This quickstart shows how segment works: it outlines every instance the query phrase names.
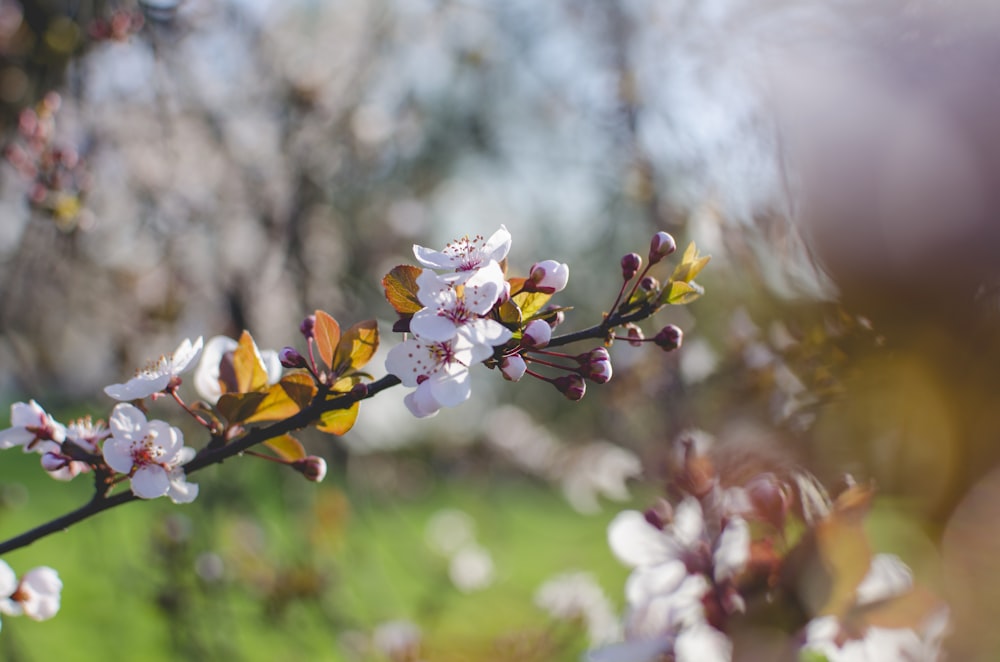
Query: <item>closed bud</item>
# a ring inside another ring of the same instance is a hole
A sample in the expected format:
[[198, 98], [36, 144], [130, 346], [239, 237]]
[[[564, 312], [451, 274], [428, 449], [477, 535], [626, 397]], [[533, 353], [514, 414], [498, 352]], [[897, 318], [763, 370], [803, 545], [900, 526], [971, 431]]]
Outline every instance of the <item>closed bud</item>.
[[654, 343], [665, 351], [673, 351], [681, 346], [683, 338], [683, 333], [681, 329], [674, 325], [668, 325], [661, 329], [654, 338]]
[[527, 369], [527, 365], [523, 358], [519, 355], [512, 355], [503, 358], [500, 364], [500, 370], [503, 378], [509, 381], [516, 382], [522, 378]]
[[312, 482], [320, 482], [324, 479], [327, 472], [327, 464], [324, 459], [316, 456], [309, 456], [295, 461], [289, 464], [292, 468], [299, 472]]
[[584, 397], [586, 390], [586, 383], [583, 378], [578, 374], [572, 373], [552, 380], [551, 383], [568, 399], [572, 401], [579, 401]]
[[627, 281], [631, 280], [642, 266], [642, 258], [637, 253], [629, 253], [622, 257], [620, 262], [621, 266], [623, 279]]
[[568, 265], [551, 260], [545, 260], [532, 266], [529, 272], [528, 280], [525, 284], [524, 289], [530, 291], [552, 294], [565, 288], [568, 282]]
[[649, 259], [650, 264], [654, 264], [658, 262], [675, 251], [677, 247], [674, 238], [667, 232], [660, 231], [655, 234], [652, 239], [650, 244]]
[[305, 338], [310, 339], [314, 337], [314, 329], [316, 320], [315, 315], [309, 315], [304, 319], [300, 325], [300, 331]]
[[625, 327], [627, 332], [627, 336], [629, 344], [634, 347], [640, 347], [642, 344], [644, 339], [644, 335], [641, 329], [636, 325], [632, 323], [628, 323]]
[[294, 348], [286, 345], [279, 353], [279, 360], [282, 366], [289, 369], [302, 368], [307, 365], [306, 359]]
[[541, 348], [546, 346], [550, 341], [552, 332], [552, 328], [545, 320], [537, 319], [528, 323], [524, 329], [521, 342], [523, 346], [531, 348]]
[[649, 293], [658, 292], [660, 288], [660, 284], [658, 280], [651, 276], [645, 276], [639, 283], [640, 290]]
[[582, 363], [579, 371], [582, 376], [596, 383], [601, 384], [607, 383], [611, 379], [613, 372], [609, 354], [605, 347], [598, 347], [587, 354], [588, 358], [586, 362]]

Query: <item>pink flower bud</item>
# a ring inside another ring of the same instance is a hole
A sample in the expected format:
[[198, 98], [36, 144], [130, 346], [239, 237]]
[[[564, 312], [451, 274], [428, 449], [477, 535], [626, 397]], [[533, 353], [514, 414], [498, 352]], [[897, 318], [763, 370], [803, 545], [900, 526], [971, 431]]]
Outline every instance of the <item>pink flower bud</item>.
[[62, 455], [52, 452], [46, 452], [41, 457], [41, 465], [44, 470], [48, 472], [57, 471], [65, 467], [68, 463], [68, 459]]
[[658, 262], [675, 251], [677, 246], [673, 237], [667, 232], [660, 231], [655, 234], [650, 242], [649, 261], [652, 265]]
[[283, 367], [292, 369], [295, 368], [302, 368], [306, 366], [306, 360], [297, 350], [289, 346], [285, 346], [279, 353], [279, 361]]
[[654, 338], [654, 343], [665, 351], [671, 351], [680, 347], [683, 339], [683, 333], [681, 329], [674, 325], [666, 325]]
[[516, 382], [522, 378], [527, 369], [526, 361], [519, 355], [511, 355], [503, 358], [500, 365], [500, 371], [505, 380]]
[[628, 341], [631, 346], [636, 347], [640, 347], [644, 339], [644, 335], [641, 328], [632, 323], [626, 325]]
[[622, 257], [620, 263], [622, 270], [623, 280], [628, 281], [632, 279], [641, 267], [642, 263], [641, 257], [635, 253], [629, 253]]
[[579, 401], [584, 397], [586, 390], [586, 382], [579, 374], [570, 374], [554, 379], [551, 383], [568, 399], [572, 401]]
[[316, 456], [308, 456], [308, 457], [292, 462], [290, 466], [304, 475], [309, 480], [313, 482], [320, 482], [324, 479], [327, 472], [327, 464], [324, 459]]
[[309, 315], [304, 319], [300, 325], [300, 331], [305, 338], [310, 339], [314, 337], [315, 315]]
[[645, 276], [639, 283], [639, 288], [647, 293], [658, 292], [660, 288], [660, 284], [658, 280], [651, 276]]
[[547, 346], [550, 340], [552, 332], [552, 328], [545, 320], [537, 319], [530, 322], [525, 326], [521, 342], [523, 346], [531, 348], [541, 348]]
[[551, 260], [545, 260], [532, 266], [528, 280], [525, 284], [527, 290], [552, 294], [565, 288], [568, 281], [568, 265]]
[[581, 364], [580, 374], [584, 377], [599, 384], [607, 383], [612, 378], [612, 367], [609, 355], [605, 347], [599, 347], [586, 354], [587, 360]]

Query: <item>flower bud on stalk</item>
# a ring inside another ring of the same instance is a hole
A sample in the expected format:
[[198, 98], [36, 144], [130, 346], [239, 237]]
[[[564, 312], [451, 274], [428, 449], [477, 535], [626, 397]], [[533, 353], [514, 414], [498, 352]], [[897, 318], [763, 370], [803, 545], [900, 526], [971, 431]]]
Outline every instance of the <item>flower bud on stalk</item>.
[[644, 339], [644, 335], [640, 327], [632, 323], [625, 324], [629, 344], [634, 347], [641, 347]]
[[314, 329], [316, 320], [315, 315], [309, 315], [304, 319], [300, 325], [300, 331], [306, 339], [310, 339], [314, 337]]
[[644, 292], [649, 294], [657, 292], [660, 290], [660, 284], [658, 280], [651, 276], [645, 276], [639, 283], [639, 289]]
[[555, 378], [551, 382], [566, 398], [572, 401], [579, 401], [584, 397], [586, 390], [586, 383], [580, 375], [574, 373]]
[[568, 281], [568, 265], [551, 260], [545, 260], [532, 266], [529, 272], [529, 276], [525, 286], [525, 290], [551, 294], [560, 291], [565, 288]]
[[612, 367], [609, 354], [605, 347], [599, 347], [584, 355], [587, 361], [581, 362], [580, 373], [583, 377], [599, 384], [607, 383], [612, 378]]
[[623, 280], [628, 281], [632, 279], [641, 267], [642, 263], [641, 257], [635, 253], [629, 253], [622, 257], [621, 262]]
[[552, 328], [545, 320], [537, 319], [528, 323], [524, 329], [521, 342], [523, 346], [531, 348], [542, 348], [549, 344], [552, 332]]
[[683, 333], [681, 329], [674, 325], [666, 325], [654, 338], [654, 343], [659, 347], [665, 351], [672, 351], [678, 348], [682, 345]]
[[649, 259], [650, 264], [654, 264], [658, 262], [675, 251], [677, 246], [673, 237], [667, 232], [660, 231], [655, 234], [652, 239], [650, 244]]
[[515, 382], [519, 381], [523, 376], [527, 369], [527, 365], [523, 358], [519, 355], [512, 355], [503, 358], [500, 365], [500, 370], [504, 379]]
[[316, 456], [309, 456], [293, 462], [289, 465], [303, 475], [309, 480], [313, 482], [320, 482], [324, 479], [327, 472], [327, 464], [324, 459]]
[[305, 358], [294, 348], [286, 345], [279, 353], [279, 360], [282, 366], [290, 369], [306, 367], [307, 363]]

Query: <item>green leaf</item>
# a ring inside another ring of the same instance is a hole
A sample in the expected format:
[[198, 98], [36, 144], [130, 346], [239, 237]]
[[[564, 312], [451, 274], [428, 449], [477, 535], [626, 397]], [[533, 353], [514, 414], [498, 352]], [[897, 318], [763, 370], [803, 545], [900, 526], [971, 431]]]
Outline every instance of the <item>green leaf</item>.
[[700, 273], [710, 260], [712, 256], [701, 256], [698, 252], [695, 243], [691, 242], [685, 251], [680, 264], [675, 269], [670, 280], [677, 281], [690, 282]]
[[304, 373], [293, 373], [286, 376], [276, 384], [270, 387], [263, 398], [257, 405], [255, 411], [243, 419], [243, 423], [282, 420], [294, 415], [310, 403], [316, 392], [316, 387], [309, 375]]
[[321, 359], [328, 368], [332, 368], [334, 364], [334, 357], [341, 338], [341, 333], [339, 325], [334, 318], [324, 311], [316, 310], [315, 315], [314, 336]]
[[697, 299], [704, 293], [704, 289], [696, 283], [690, 283], [682, 281], [670, 281], [663, 289], [658, 300], [658, 304], [681, 305], [687, 304]]
[[417, 277], [422, 273], [422, 269], [409, 265], [400, 265], [395, 267], [381, 280], [387, 300], [400, 315], [412, 314], [422, 309], [423, 305], [419, 301], [417, 294], [419, 288], [416, 283]]
[[340, 375], [352, 369], [357, 369], [364, 366], [372, 357], [379, 347], [379, 334], [376, 320], [367, 320], [356, 324], [349, 328], [343, 335], [337, 347], [333, 365], [335, 374]]
[[316, 427], [320, 431], [335, 435], [342, 435], [351, 429], [356, 421], [359, 409], [359, 402], [354, 402], [349, 408], [343, 409], [337, 409], [325, 412], [321, 415], [320, 420]]
[[249, 331], [243, 331], [233, 356], [233, 367], [237, 393], [246, 393], [263, 390], [268, 386], [266, 369], [257, 347]]
[[282, 459], [288, 462], [293, 462], [304, 458], [308, 455], [300, 442], [290, 435], [286, 434], [269, 440], [264, 443]]

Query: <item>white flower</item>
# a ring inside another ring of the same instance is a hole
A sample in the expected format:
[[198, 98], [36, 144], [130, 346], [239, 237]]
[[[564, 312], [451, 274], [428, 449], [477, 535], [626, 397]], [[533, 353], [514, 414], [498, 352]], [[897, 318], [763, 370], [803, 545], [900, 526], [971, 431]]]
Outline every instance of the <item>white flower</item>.
[[511, 331], [496, 321], [482, 316], [492, 309], [503, 289], [503, 273], [496, 261], [491, 261], [484, 267], [476, 271], [462, 285], [457, 285], [429, 270], [424, 270], [416, 280], [418, 287], [418, 300], [426, 307], [413, 315], [409, 328], [418, 338], [442, 342], [461, 334], [473, 343], [491, 347], [505, 343], [512, 337]]
[[700, 623], [681, 631], [674, 643], [674, 662], [726, 662], [732, 659], [733, 644], [724, 633], [705, 623]]
[[493, 560], [488, 550], [478, 545], [473, 543], [458, 550], [451, 558], [449, 566], [449, 576], [453, 584], [462, 592], [469, 593], [485, 589], [493, 583], [495, 576], [495, 568]]
[[203, 344], [202, 338], [198, 337], [193, 344], [188, 338], [182, 342], [171, 356], [162, 356], [143, 369], [137, 371], [136, 375], [127, 382], [107, 386], [104, 390], [107, 395], [119, 401], [128, 401], [144, 398], [162, 391], [167, 388], [174, 379], [191, 367], [198, 358], [201, 352]]
[[115, 407], [110, 420], [111, 438], [104, 444], [103, 451], [104, 459], [113, 470], [130, 475], [132, 493], [141, 498], [154, 498], [167, 495], [176, 503], [191, 502], [197, 495], [199, 486], [187, 483], [185, 473], [180, 467], [195, 456], [194, 449], [184, 446], [182, 432], [160, 420], [148, 421], [142, 411], [130, 404], [122, 403]]
[[[231, 360], [232, 354], [238, 346], [238, 341], [232, 338], [220, 335], [212, 338], [204, 344], [200, 362], [195, 370], [193, 381], [196, 390], [203, 400], [211, 404], [215, 404], [221, 396], [222, 392], [220, 381], [221, 366], [227, 358]], [[268, 384], [276, 384], [282, 376], [282, 367], [278, 353], [273, 350], [259, 350], [254, 346], [260, 367], [267, 373]]]
[[20, 604], [10, 599], [17, 589], [18, 583], [15, 573], [5, 561], [0, 560], [0, 612], [9, 615], [20, 615], [22, 612]]
[[43, 453], [58, 449], [59, 445], [66, 437], [66, 427], [57, 422], [38, 405], [33, 399], [27, 403], [19, 402], [11, 405], [11, 427], [0, 431], [0, 449], [7, 449], [17, 446], [22, 446], [25, 452], [36, 452]]
[[449, 243], [441, 252], [414, 244], [414, 255], [421, 264], [432, 269], [444, 269], [456, 272], [466, 272], [476, 270], [492, 261], [499, 263], [506, 257], [511, 245], [511, 235], [503, 224], [488, 240], [479, 235], [471, 238], [467, 236]]
[[22, 578], [15, 593], [10, 598], [19, 603], [23, 613], [33, 620], [40, 621], [49, 619], [56, 615], [60, 607], [60, 594], [63, 585], [56, 571], [50, 567], [42, 566], [28, 571]]
[[750, 547], [751, 537], [748, 523], [742, 517], [733, 517], [728, 521], [717, 542], [715, 551], [713, 556], [714, 576], [715, 581], [720, 583], [731, 579], [743, 571], [750, 557]]
[[621, 629], [613, 612], [610, 602], [602, 589], [590, 573], [582, 572], [569, 572], [550, 578], [536, 591], [534, 598], [535, 604], [546, 611], [554, 618], [564, 620], [581, 619], [585, 623], [592, 647], [602, 645], [620, 639]]
[[[103, 421], [95, 422], [88, 416], [73, 421], [67, 426], [65, 440], [74, 444], [88, 453], [95, 454], [99, 452], [99, 444], [111, 434], [104, 425]], [[87, 462], [76, 460], [62, 451], [61, 447], [53, 446], [42, 455], [41, 462], [43, 468], [54, 479], [68, 481], [80, 474], [91, 471], [91, 466]]]
[[385, 365], [388, 372], [400, 378], [403, 385], [418, 388], [403, 400], [416, 417], [432, 416], [442, 406], [455, 406], [467, 400], [470, 394], [469, 366], [485, 359], [491, 354], [491, 348], [473, 344], [461, 335], [447, 342], [430, 342], [417, 338], [410, 338], [389, 351]]

